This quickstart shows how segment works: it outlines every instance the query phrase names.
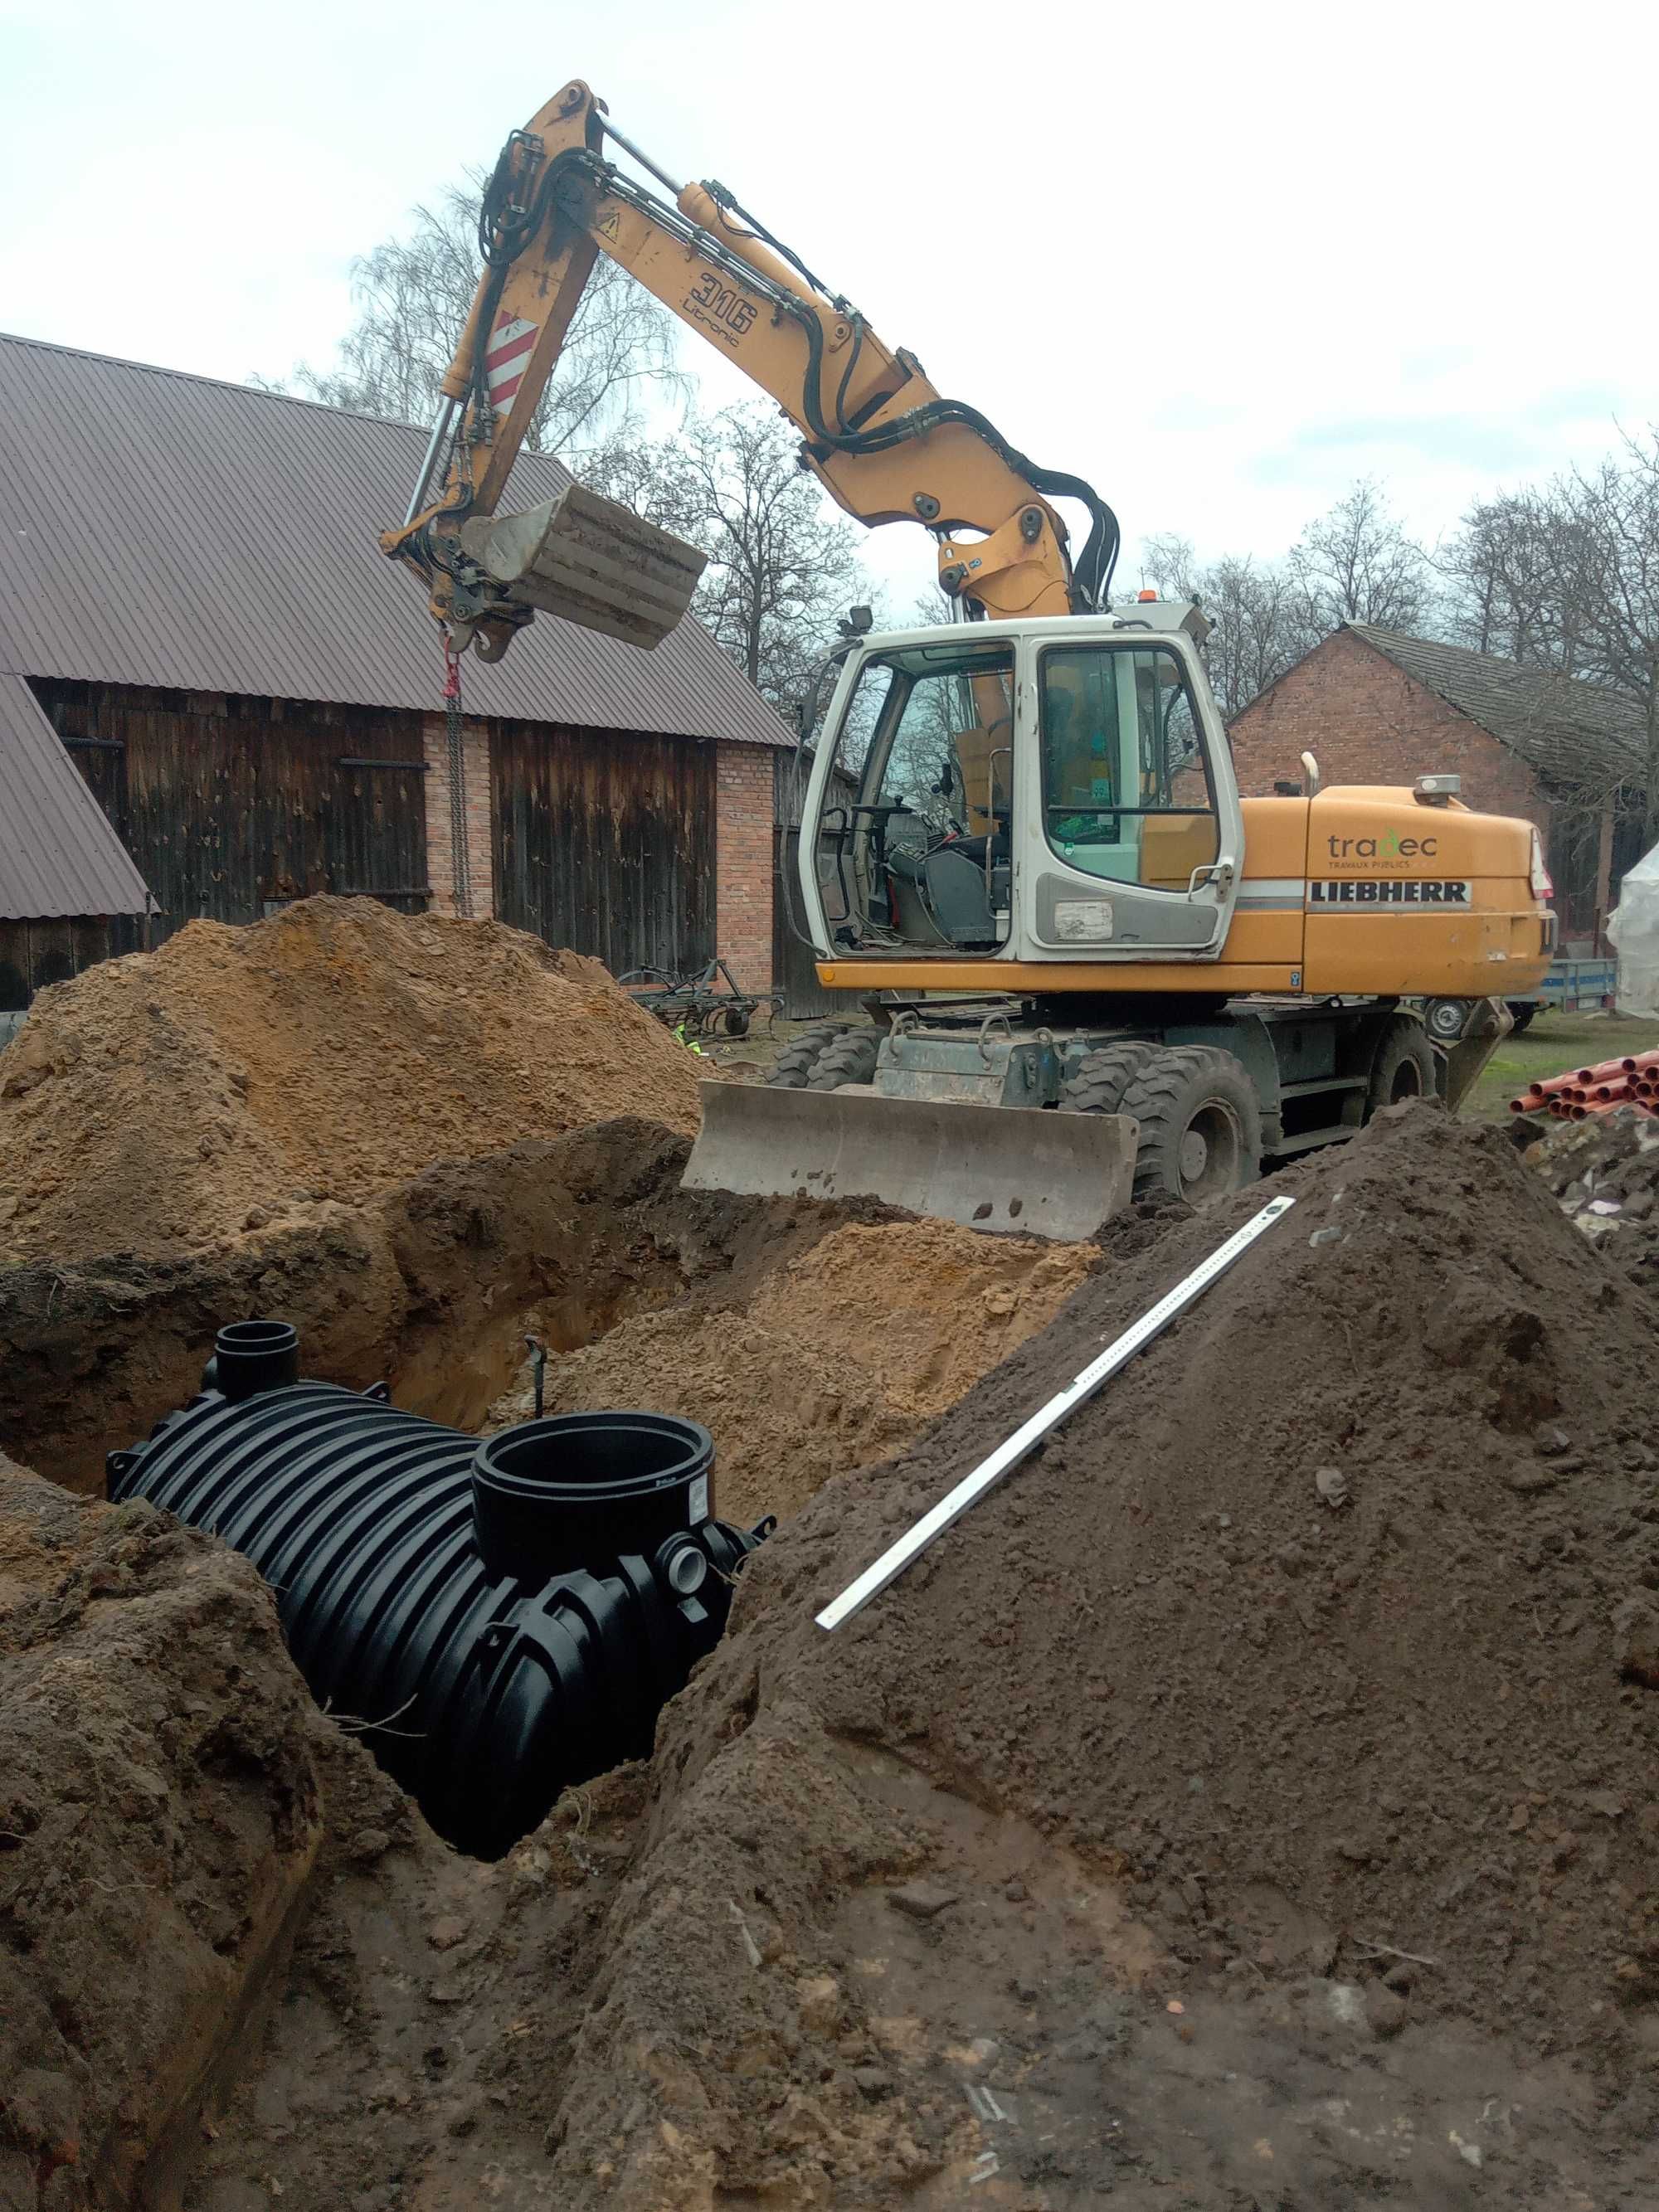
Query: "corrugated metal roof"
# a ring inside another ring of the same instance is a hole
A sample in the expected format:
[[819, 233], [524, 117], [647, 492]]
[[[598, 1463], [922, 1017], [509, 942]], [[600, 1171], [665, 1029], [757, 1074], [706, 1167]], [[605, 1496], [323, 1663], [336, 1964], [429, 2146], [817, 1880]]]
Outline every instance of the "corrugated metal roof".
[[21, 675], [0, 672], [0, 919], [15, 920], [143, 914], [149, 906], [146, 887], [102, 810]]
[[[425, 446], [426, 432], [256, 390], [0, 334], [0, 514], [9, 554], [8, 588], [0, 597], [0, 666], [38, 676], [428, 710], [439, 705], [441, 647], [416, 579], [379, 553], [378, 532], [401, 520]], [[687, 619], [652, 653], [539, 615], [495, 666], [467, 659], [463, 677], [467, 712], [551, 723], [788, 747], [793, 735], [696, 621]], [[526, 507], [555, 495], [568, 473], [549, 456], [522, 457], [504, 505]]]

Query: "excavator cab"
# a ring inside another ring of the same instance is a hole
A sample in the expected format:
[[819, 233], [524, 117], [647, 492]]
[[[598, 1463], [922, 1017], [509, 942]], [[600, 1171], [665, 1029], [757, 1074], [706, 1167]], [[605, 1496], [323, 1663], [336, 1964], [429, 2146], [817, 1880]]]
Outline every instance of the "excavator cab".
[[868, 639], [848, 658], [808, 792], [802, 843], [805, 922], [821, 957], [842, 961], [1128, 962], [1158, 955], [1194, 961], [1217, 957], [1226, 936], [1243, 849], [1243, 823], [1224, 733], [1196, 655], [1207, 624], [1191, 605], [1168, 603], [1101, 617], [972, 624]]
[[822, 793], [816, 842], [818, 884], [829, 890], [822, 926], [831, 945], [849, 951], [994, 954], [1008, 936], [1011, 883], [1012, 647], [963, 628], [933, 631], [861, 653], [836, 699]]

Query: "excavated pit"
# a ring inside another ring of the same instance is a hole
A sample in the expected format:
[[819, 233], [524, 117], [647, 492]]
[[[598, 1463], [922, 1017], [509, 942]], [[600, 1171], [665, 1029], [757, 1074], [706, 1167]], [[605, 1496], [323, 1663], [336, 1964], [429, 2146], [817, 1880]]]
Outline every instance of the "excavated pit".
[[737, 1514], [796, 1510], [830, 1474], [906, 1443], [976, 1376], [1047, 1321], [1100, 1260], [1097, 1249], [982, 1238], [949, 1224], [909, 1222], [874, 1204], [733, 1198], [680, 1190], [687, 1140], [652, 1124], [625, 1119], [466, 1163], [443, 1163], [357, 1206], [333, 1206], [321, 1220], [273, 1225], [167, 1263], [125, 1255], [0, 1271], [0, 1434], [18, 1459], [70, 1490], [100, 1492], [105, 1451], [135, 1440], [193, 1393], [218, 1326], [256, 1313], [292, 1322], [305, 1345], [307, 1374], [355, 1389], [386, 1381], [398, 1405], [469, 1431], [506, 1425], [531, 1410], [526, 1340], [544, 1347], [549, 1412], [639, 1405], [702, 1421], [715, 1432], [725, 1496], [741, 1495]]
[[[408, 1109], [438, 1133], [423, 1156], [354, 1133], [345, 1181], [270, 1211], [231, 1176], [201, 1098], [238, 1134], [236, 1097], [288, 1164], [305, 1147], [250, 1018], [245, 1089], [185, 1091], [143, 1202], [118, 1199], [125, 1138], [82, 1076], [96, 1034], [56, 1015], [0, 1076], [32, 1152], [0, 1201], [0, 1440], [52, 1477], [0, 1482], [0, 2209], [454, 2212], [483, 2203], [609, 2212], [726, 2212], [738, 2205], [1297, 2212], [1359, 2203], [1595, 2209], [1659, 2200], [1659, 1804], [1652, 1783], [1659, 1661], [1655, 1304], [1615, 1238], [1583, 1235], [1502, 1137], [1413, 1109], [1274, 1180], [1299, 1203], [1268, 1241], [842, 1635], [823, 1637], [813, 1610], [1261, 1202], [1123, 1218], [1087, 1251], [1004, 1245], [866, 1208], [695, 1198], [678, 1189], [688, 1121], [566, 1125], [556, 1085], [501, 1075], [482, 1141], [441, 1040], [507, 1038], [475, 961], [579, 1032], [588, 1115], [653, 1101], [627, 1081], [628, 1054], [659, 1054], [587, 977], [593, 1022], [537, 978], [568, 972], [507, 933], [386, 930], [365, 963], [351, 915], [306, 915], [253, 963], [225, 945], [179, 995], [139, 968], [138, 1011], [222, 1069], [226, 1027], [191, 1006], [254, 988], [374, 1027], [389, 981], [428, 1026]], [[660, 1717], [653, 1757], [579, 1789], [495, 1866], [448, 1851], [364, 1753], [361, 1726], [319, 1715], [280, 1645], [272, 1601], [242, 1562], [145, 1508], [93, 1503], [102, 1456], [190, 1394], [217, 1325], [258, 1311], [297, 1323], [309, 1369], [472, 1428], [523, 1412], [525, 1335], [546, 1343], [549, 1411], [639, 1401], [708, 1421], [721, 1449], [720, 1510], [787, 1512], [738, 1585], [728, 1635]], [[118, 1066], [122, 1113], [159, 1115], [173, 1093], [145, 1085], [143, 1031]], [[309, 1087], [341, 1026], [306, 1026]], [[354, 1115], [386, 1110], [354, 1073]]]
[[[1649, 1439], [1655, 1307], [1575, 1229], [1501, 1138], [1416, 1109], [1277, 1180], [1299, 1203], [1268, 1241], [845, 1634], [824, 1638], [811, 1615], [893, 1533], [1255, 1207], [1254, 1191], [1202, 1218], [1130, 1218], [1059, 1311], [892, 1459], [829, 1481], [740, 1577], [727, 1638], [661, 1717], [653, 1758], [573, 1792], [498, 1866], [471, 1866], [441, 1848], [338, 1729], [298, 1707], [283, 1656], [219, 1583], [222, 1550], [63, 1497], [0, 1529], [0, 1715], [27, 1714], [40, 1668], [54, 1668], [58, 1741], [31, 1751], [29, 1802], [6, 1806], [0, 1908], [28, 1918], [6, 1971], [32, 1993], [0, 2070], [15, 2080], [0, 2205], [179, 2203], [190, 2212], [306, 2212], [558, 2203], [577, 2212], [714, 2212], [735, 2205], [1257, 2208], [1497, 2202], [1538, 2211], [1651, 2201], [1659, 2188], [1659, 1946], [1652, 1863], [1659, 1458]], [[900, 1224], [795, 1213], [728, 1234], [724, 1277], [752, 1326], [775, 1328], [787, 1284], [821, 1335], [836, 1317], [878, 1373], [891, 1337], [837, 1290]], [[258, 1794], [274, 1771], [322, 1841], [292, 1918], [215, 1919], [216, 1885], [246, 1883], [214, 1822], [178, 1814], [204, 1767]], [[176, 1893], [232, 1944], [210, 1989], [155, 1969], [129, 2027], [125, 1982], [99, 1962], [126, 1955]], [[113, 1767], [66, 1830], [49, 1774], [88, 1736], [147, 1766], [135, 1695], [184, 1715], [152, 1781]], [[550, 1364], [580, 1366], [672, 1312], [668, 1300]], [[147, 2160], [145, 2084], [166, 2081], [167, 2129]], [[189, 2020], [192, 2066], [167, 2070], [161, 2039]], [[91, 2154], [123, 2126], [119, 2187]]]
[[[878, 1206], [687, 1194], [678, 1186], [696, 1111], [695, 1064], [593, 967], [489, 926], [413, 925], [366, 903], [319, 901], [248, 932], [192, 927], [157, 956], [109, 964], [48, 994], [0, 1066], [0, 1438], [37, 1474], [7, 1473], [0, 1505], [0, 2207], [202, 2204], [242, 2212], [248, 2187], [196, 2169], [260, 2038], [297, 2025], [307, 2055], [271, 2051], [264, 2100], [323, 2112], [335, 1998], [387, 2037], [384, 2110], [402, 2111], [451, 2061], [440, 2029], [470, 1982], [472, 1932], [500, 1915], [520, 1876], [456, 1857], [366, 1756], [366, 1723], [317, 1712], [282, 1648], [270, 1594], [234, 1555], [142, 1504], [100, 1505], [105, 1458], [191, 1396], [216, 1328], [256, 1313], [293, 1324], [310, 1375], [358, 1389], [385, 1381], [399, 1405], [471, 1431], [525, 1382], [526, 1339], [545, 1348], [549, 1411], [634, 1404], [705, 1419], [715, 1432], [726, 1514], [798, 1510], [827, 1479], [907, 1444], [975, 1377], [1046, 1323], [1100, 1261], [1099, 1253], [911, 1222]], [[611, 1852], [603, 1831], [640, 1802], [630, 1769], [576, 1792], [569, 1867], [597, 1875]], [[405, 2202], [398, 2164], [377, 2145], [331, 2172], [321, 2201], [386, 2209]], [[501, 2196], [501, 2148], [481, 2140], [439, 2207]], [[580, 1897], [543, 1935], [567, 1949], [592, 1911]], [[275, 2166], [252, 2185], [264, 2202], [283, 2185]], [[407, 2070], [416, 2022], [426, 2057]]]

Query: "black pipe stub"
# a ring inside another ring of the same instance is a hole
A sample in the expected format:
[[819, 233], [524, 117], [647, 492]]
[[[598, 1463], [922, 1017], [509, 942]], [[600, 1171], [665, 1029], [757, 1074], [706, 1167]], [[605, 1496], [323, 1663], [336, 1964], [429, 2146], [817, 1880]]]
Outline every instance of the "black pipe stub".
[[507, 1429], [479, 1444], [471, 1469], [475, 1540], [489, 1574], [538, 1585], [550, 1577], [600, 1559], [654, 1553], [665, 1540], [712, 1519], [714, 1440], [702, 1425], [647, 1411], [606, 1411], [543, 1418]]
[[229, 1402], [239, 1402], [261, 1392], [293, 1385], [299, 1380], [299, 1340], [295, 1326], [280, 1321], [253, 1319], [223, 1326], [216, 1332], [215, 1352], [204, 1370], [203, 1389], [218, 1390]]

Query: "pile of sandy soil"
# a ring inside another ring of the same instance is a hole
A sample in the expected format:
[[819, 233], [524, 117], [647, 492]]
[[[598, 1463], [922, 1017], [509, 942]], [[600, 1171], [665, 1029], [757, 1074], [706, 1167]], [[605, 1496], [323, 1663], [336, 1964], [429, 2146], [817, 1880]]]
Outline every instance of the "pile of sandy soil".
[[689, 1133], [697, 1126], [697, 1062], [592, 962], [495, 923], [400, 916], [374, 900], [318, 897], [249, 928], [195, 921], [156, 951], [100, 964], [41, 994], [15, 1041], [0, 1056], [0, 1264], [40, 1257], [70, 1262], [113, 1251], [171, 1257], [334, 1200], [356, 1204], [443, 1159], [477, 1158], [629, 1112]]
[[[717, 1510], [739, 1524], [797, 1511], [832, 1475], [897, 1455], [980, 1377], [1048, 1322], [1102, 1259], [1097, 1246], [987, 1237], [950, 1223], [928, 1220], [853, 1224], [832, 1230], [801, 1257], [767, 1270], [748, 1300], [693, 1294], [661, 1310], [627, 1320], [597, 1341], [550, 1361], [544, 1379], [548, 1413], [637, 1405], [701, 1421], [715, 1437]], [[488, 1418], [490, 1429], [531, 1417], [534, 1398], [528, 1367]]]

